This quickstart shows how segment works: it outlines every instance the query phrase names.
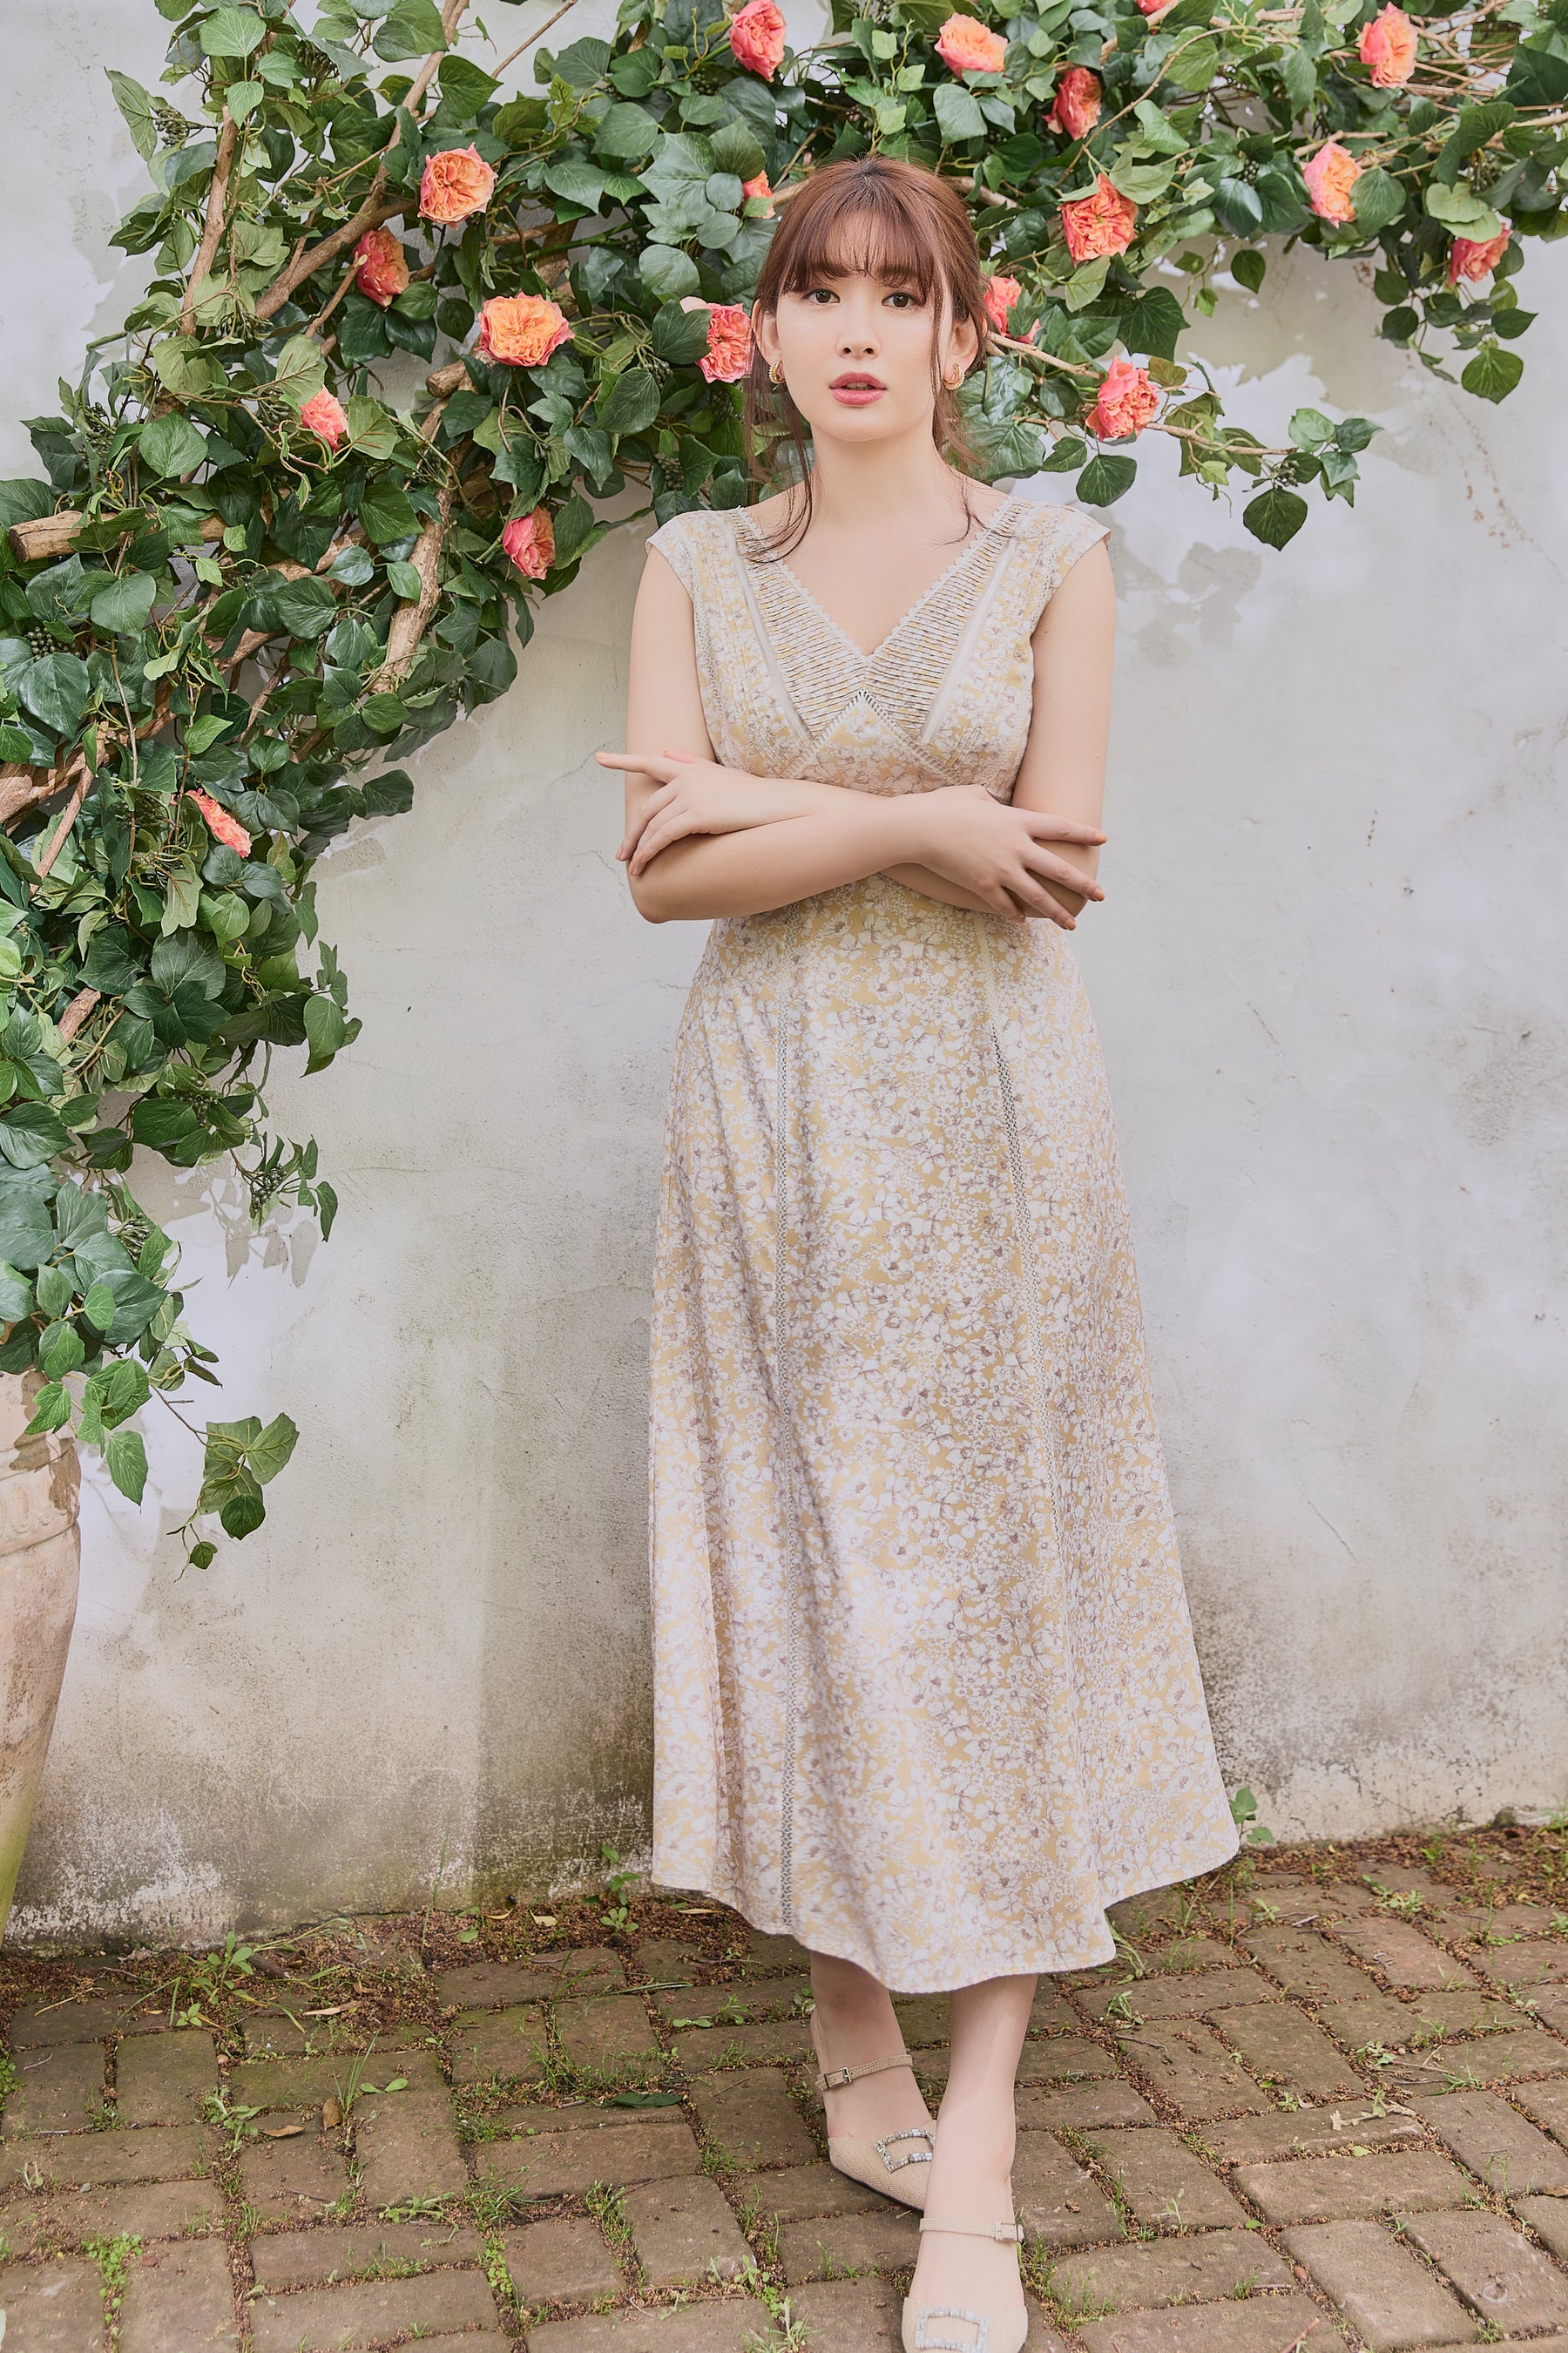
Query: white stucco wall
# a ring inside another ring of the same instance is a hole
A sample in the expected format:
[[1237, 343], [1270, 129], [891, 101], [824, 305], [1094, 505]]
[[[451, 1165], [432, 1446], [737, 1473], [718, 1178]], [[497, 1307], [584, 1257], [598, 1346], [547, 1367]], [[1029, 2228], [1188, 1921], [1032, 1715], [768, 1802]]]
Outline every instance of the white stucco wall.
[[[1371, 290], [1308, 256], [1272, 266], [1264, 301], [1225, 301], [1202, 336], [1239, 420], [1273, 438], [1303, 400], [1380, 419], [1357, 512], [1321, 511], [1283, 555], [1263, 549], [1152, 452], [1111, 541], [1123, 607], [1105, 904], [1079, 934], [1118, 1102], [1160, 1400], [1202, 1652], [1228, 1779], [1251, 1781], [1281, 1834], [1337, 1836], [1553, 1802], [1568, 1791], [1563, 1284], [1568, 1022], [1559, 911], [1568, 837], [1563, 769], [1568, 252], [1531, 250], [1526, 385], [1500, 411], [1477, 403], [1376, 342]], [[145, 1193], [185, 1246], [195, 1322], [223, 1348], [228, 1411], [293, 1412], [303, 1438], [261, 1535], [183, 1578], [165, 1535], [193, 1487], [194, 1450], [166, 1419], [150, 1431], [154, 1475], [138, 1512], [89, 1473], [79, 1626], [13, 1936], [153, 1939], [532, 1884], [643, 1837], [648, 1770], [642, 1431], [647, 1263], [665, 1069], [699, 929], [639, 924], [613, 860], [618, 789], [590, 760], [621, 728], [625, 639], [642, 533], [610, 539], [545, 620], [510, 699], [421, 756], [415, 809], [339, 847], [321, 873], [323, 932], [340, 944], [364, 1036], [327, 1074], [275, 1088], [279, 1127], [315, 1134], [343, 1203], [333, 1240], [249, 1237], [231, 1183], [151, 1167]], [[51, 407], [55, 377], [120, 316], [135, 271], [104, 240], [142, 181], [99, 66], [155, 77], [163, 28], [145, 0], [60, 0], [7, 25], [13, 191], [31, 192], [0, 253], [0, 472], [33, 470], [16, 417]]]

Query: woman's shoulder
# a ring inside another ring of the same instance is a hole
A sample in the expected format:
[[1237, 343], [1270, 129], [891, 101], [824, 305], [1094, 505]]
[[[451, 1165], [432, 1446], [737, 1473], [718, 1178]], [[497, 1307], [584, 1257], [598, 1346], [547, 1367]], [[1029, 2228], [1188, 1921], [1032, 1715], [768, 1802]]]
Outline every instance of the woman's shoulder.
[[1110, 525], [1072, 501], [1047, 500], [1016, 491], [1005, 514], [998, 518], [999, 525], [1015, 536], [1030, 542], [1049, 558], [1058, 560], [1063, 570], [1096, 542], [1109, 535]]
[[695, 586], [705, 561], [734, 545], [735, 526], [731, 511], [694, 507], [671, 517], [648, 536], [647, 545], [665, 557], [690, 595], [695, 593]]

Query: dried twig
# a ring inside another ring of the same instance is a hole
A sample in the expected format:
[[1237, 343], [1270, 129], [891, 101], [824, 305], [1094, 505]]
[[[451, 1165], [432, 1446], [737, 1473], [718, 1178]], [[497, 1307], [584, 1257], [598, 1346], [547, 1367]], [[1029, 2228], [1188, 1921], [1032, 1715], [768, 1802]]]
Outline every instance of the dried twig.
[[392, 691], [408, 672], [439, 598], [440, 555], [453, 501], [453, 488], [449, 480], [440, 493], [438, 516], [425, 523], [410, 558], [421, 582], [420, 597], [398, 606], [389, 630], [386, 659], [368, 682], [372, 691]]
[[562, 5], [493, 69], [495, 77], [498, 80], [508, 68], [576, 4], [576, 0], [562, 0]]
[[91, 782], [85, 758], [80, 755], [72, 772], [76, 779], [69, 801], [62, 813], [57, 828], [36, 862], [36, 873], [40, 881], [46, 879], [63, 849]]
[[186, 284], [180, 322], [182, 333], [191, 335], [195, 326], [196, 289], [210, 269], [223, 230], [228, 185], [238, 130], [225, 105], [211, 183], [209, 186], [203, 235]]
[[82, 989], [73, 997], [58, 1024], [60, 1036], [68, 1041], [74, 1037], [100, 998], [101, 992], [89, 987]]

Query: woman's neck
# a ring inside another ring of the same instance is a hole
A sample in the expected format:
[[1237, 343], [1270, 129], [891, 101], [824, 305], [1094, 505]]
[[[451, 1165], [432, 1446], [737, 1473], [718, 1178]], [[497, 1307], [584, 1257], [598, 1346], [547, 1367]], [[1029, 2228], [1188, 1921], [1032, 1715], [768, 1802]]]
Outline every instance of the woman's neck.
[[961, 518], [963, 501], [958, 480], [928, 437], [868, 446], [846, 445], [820, 434], [813, 438], [812, 527], [831, 536], [854, 535], [885, 526], [890, 514]]

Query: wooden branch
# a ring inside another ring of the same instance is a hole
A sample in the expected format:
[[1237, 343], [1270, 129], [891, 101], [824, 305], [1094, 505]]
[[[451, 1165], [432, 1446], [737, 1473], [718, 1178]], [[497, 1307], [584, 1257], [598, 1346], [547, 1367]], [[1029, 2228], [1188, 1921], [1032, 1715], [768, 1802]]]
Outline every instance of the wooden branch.
[[408, 673], [439, 598], [440, 555], [453, 501], [453, 489], [449, 480], [441, 491], [438, 517], [426, 522], [410, 558], [422, 584], [419, 599], [401, 604], [394, 615], [389, 633], [386, 659], [368, 682], [372, 691], [390, 691]]
[[211, 268], [222, 233], [237, 130], [225, 105], [212, 178], [209, 187], [203, 236], [187, 281], [180, 320], [181, 332], [189, 337], [195, 327], [196, 289]]
[[73, 772], [76, 779], [73, 791], [55, 832], [36, 863], [36, 873], [40, 881], [46, 879], [63, 849], [91, 781], [85, 759], [79, 756], [79, 763]]
[[[22, 562], [65, 556], [71, 551], [86, 519], [82, 511], [66, 510], [54, 515], [10, 525], [7, 535], [12, 551]], [[213, 515], [202, 519], [199, 536], [205, 543], [220, 541], [226, 527], [220, 516]], [[148, 518], [138, 509], [116, 518], [121, 538], [146, 525]]]
[[508, 68], [576, 4], [576, 0], [562, 0], [562, 4], [503, 59], [495, 67], [495, 76], [499, 79]]
[[[447, 50], [433, 53], [426, 58], [404, 102], [411, 113], [416, 116], [422, 109], [424, 99]], [[442, 10], [442, 25], [448, 49], [458, 26], [468, 5], [468, 0], [444, 0]]]
[[68, 1041], [75, 1036], [100, 998], [101, 992], [89, 987], [82, 989], [74, 997], [58, 1021], [58, 1026], [60, 1036]]
[[444, 398], [449, 396], [468, 382], [468, 369], [462, 361], [455, 361], [428, 373], [425, 380], [425, 389], [435, 397]]
[[24, 764], [15, 763], [0, 767], [0, 825], [7, 824], [10, 818], [28, 807], [51, 797], [58, 788], [52, 770], [41, 770]]
[[417, 202], [416, 195], [400, 195], [389, 201], [383, 195], [387, 184], [384, 171], [378, 170], [370, 192], [353, 217], [313, 248], [298, 253], [270, 287], [258, 298], [256, 307], [258, 319], [269, 319], [290, 299], [295, 290], [318, 269], [352, 245], [368, 230], [402, 213]]

